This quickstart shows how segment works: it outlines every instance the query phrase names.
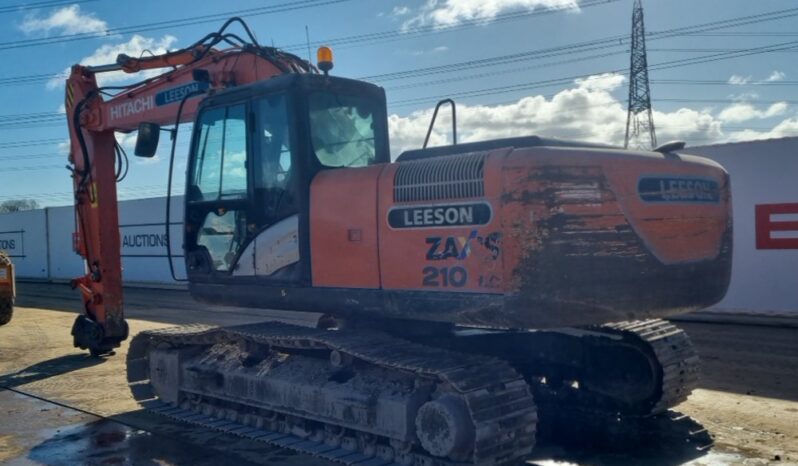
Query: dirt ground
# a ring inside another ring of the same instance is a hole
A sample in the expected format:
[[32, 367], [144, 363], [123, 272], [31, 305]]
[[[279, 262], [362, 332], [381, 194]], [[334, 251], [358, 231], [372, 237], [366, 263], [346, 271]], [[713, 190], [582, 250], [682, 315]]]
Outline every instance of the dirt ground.
[[714, 436], [717, 449], [740, 453], [780, 464], [789, 463], [798, 464], [798, 329], [761, 326], [713, 325], [695, 323], [680, 323], [696, 344], [702, 361], [702, 387], [677, 409], [700, 421]]
[[[11, 464], [110, 464], [122, 458], [124, 464], [252, 464], [297, 465], [327, 463], [252, 442], [179, 424], [140, 410], [128, 393], [124, 373], [125, 345], [113, 358], [95, 359], [72, 347], [69, 332], [79, 302], [66, 286], [23, 284], [16, 314], [10, 324], [0, 328], [0, 386], [9, 390], [0, 390], [0, 462]], [[711, 432], [716, 446], [701, 453], [677, 443], [659, 445], [659, 449], [625, 453], [599, 453], [549, 445], [539, 449], [533, 460], [535, 464], [798, 464], [798, 328], [687, 322], [678, 323], [689, 332], [703, 360], [702, 386], [677, 409]], [[197, 321], [227, 325], [277, 318], [310, 325], [316, 317], [237, 309], [212, 309], [193, 304], [183, 292], [130, 290], [127, 297], [131, 333], [163, 326]]]

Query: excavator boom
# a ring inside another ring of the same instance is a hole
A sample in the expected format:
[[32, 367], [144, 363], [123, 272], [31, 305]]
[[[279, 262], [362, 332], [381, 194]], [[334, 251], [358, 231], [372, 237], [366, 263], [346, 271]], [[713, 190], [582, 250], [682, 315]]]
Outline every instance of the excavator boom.
[[[73, 238], [74, 249], [86, 260], [86, 274], [73, 280], [72, 286], [80, 290], [87, 314], [77, 319], [72, 331], [77, 346], [101, 353], [109, 351], [127, 337], [128, 329], [124, 320], [117, 194], [116, 185], [123, 172], [124, 150], [116, 141], [114, 132], [133, 132], [144, 122], [162, 125], [174, 125], [194, 119], [199, 101], [196, 97], [206, 92], [263, 80], [285, 73], [303, 73], [312, 71], [312, 65], [292, 55], [256, 45], [239, 46], [221, 51], [214, 50], [212, 45], [229, 40], [223, 32], [232, 19], [217, 33], [207, 36], [203, 42], [164, 55], [136, 59], [120, 55], [117, 65], [96, 67], [74, 65], [66, 84], [65, 104], [71, 141], [69, 160], [71, 164], [75, 200], [76, 228]], [[97, 80], [100, 73], [122, 70], [131, 73], [163, 67], [176, 67], [156, 77], [125, 87], [101, 87]], [[107, 99], [108, 91], [118, 91]]]

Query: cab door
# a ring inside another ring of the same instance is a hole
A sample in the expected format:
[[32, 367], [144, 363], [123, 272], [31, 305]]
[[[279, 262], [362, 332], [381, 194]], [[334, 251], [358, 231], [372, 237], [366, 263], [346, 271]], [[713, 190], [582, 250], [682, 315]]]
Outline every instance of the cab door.
[[252, 215], [252, 208], [249, 198], [248, 147], [247, 106], [244, 102], [232, 105], [213, 108], [205, 110], [197, 123], [199, 127], [195, 129], [194, 156], [190, 165], [187, 183], [185, 220], [186, 228], [186, 254], [187, 268], [190, 274], [227, 274], [233, 270], [239, 254], [248, 240], [247, 226]]
[[217, 281], [227, 279], [239, 281], [248, 277], [290, 281], [297, 279], [299, 271], [294, 265], [299, 262], [298, 231], [292, 140], [285, 95], [279, 94], [224, 106], [216, 106], [202, 111], [196, 124], [186, 192], [186, 262], [191, 281], [204, 277]]
[[251, 104], [253, 110], [251, 144], [253, 150], [252, 177], [253, 210], [249, 222], [249, 228], [253, 238], [241, 254], [233, 272], [234, 276], [254, 276], [267, 281], [298, 281], [301, 273], [299, 266], [300, 252], [298, 195], [301, 187], [307, 187], [300, 180], [296, 166], [297, 153], [294, 128], [289, 93], [279, 92], [254, 99]]

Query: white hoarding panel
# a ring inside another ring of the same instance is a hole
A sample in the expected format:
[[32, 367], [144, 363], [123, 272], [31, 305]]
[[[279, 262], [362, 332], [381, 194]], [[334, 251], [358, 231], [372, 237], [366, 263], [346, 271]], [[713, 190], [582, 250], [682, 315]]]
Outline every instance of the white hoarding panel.
[[684, 152], [711, 158], [725, 167], [731, 177], [734, 222], [733, 269], [730, 288], [724, 300], [715, 307], [722, 310], [752, 312], [798, 314], [798, 138], [780, 139], [688, 148]]
[[50, 279], [57, 280], [70, 280], [84, 274], [84, 263], [82, 258], [74, 251], [72, 235], [75, 230], [75, 215], [73, 206], [47, 208], [49, 229], [48, 242], [48, 250], [50, 265]]
[[172, 197], [169, 234], [166, 232], [165, 198], [154, 198], [124, 201], [120, 205], [120, 233], [123, 275], [124, 280], [130, 282], [148, 282], [173, 283], [168, 260], [167, 242], [171, 236], [171, 255], [176, 277], [185, 280], [185, 273], [182, 244], [182, 223], [183, 219], [182, 196]]
[[[74, 250], [72, 237], [75, 230], [74, 210], [72, 206], [64, 206], [17, 213], [0, 215], [0, 249], [6, 249], [14, 260], [19, 278], [36, 278], [56, 280], [69, 280], [85, 274], [83, 260]], [[168, 266], [166, 242], [168, 236], [165, 229], [165, 198], [152, 198], [120, 202], [120, 233], [123, 275], [123, 280], [130, 282], [173, 283]], [[172, 198], [171, 243], [175, 273], [178, 278], [185, 278], [182, 244], [182, 196]]]
[[48, 278], [46, 214], [44, 209], [37, 210], [0, 214], [0, 248], [6, 251], [12, 258], [18, 276], [44, 279]]

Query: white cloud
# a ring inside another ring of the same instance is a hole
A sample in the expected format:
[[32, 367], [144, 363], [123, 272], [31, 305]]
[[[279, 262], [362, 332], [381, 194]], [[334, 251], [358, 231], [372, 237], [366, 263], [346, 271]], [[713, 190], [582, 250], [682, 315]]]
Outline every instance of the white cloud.
[[435, 54], [447, 52], [450, 48], [447, 46], [438, 46], [427, 50], [419, 49], [408, 51], [396, 51], [401, 54], [403, 53], [408, 54], [412, 56], [419, 56], [427, 54]]
[[783, 81], [786, 77], [786, 73], [782, 72], [783, 71], [774, 70], [771, 74], [765, 81], [766, 82], [770, 82]]
[[[91, 55], [80, 60], [81, 65], [102, 65], [116, 63], [118, 54], [124, 54], [137, 58], [147, 51], [156, 55], [165, 53], [177, 40], [174, 36], [166, 35], [159, 39], [134, 35], [128, 42], [104, 45], [99, 48]], [[102, 86], [107, 84], [133, 80], [138, 81], [164, 72], [156, 69], [133, 74], [117, 71], [97, 74], [98, 85]], [[69, 67], [62, 74], [53, 77], [47, 84], [48, 90], [64, 86], [64, 75], [69, 75]]]
[[737, 75], [733, 75], [729, 78], [728, 83], [734, 85], [743, 85], [747, 84], [752, 80], [751, 76], [744, 77], [742, 76]]
[[728, 97], [730, 100], [742, 102], [758, 100], [760, 96], [758, 93], [752, 92], [744, 92], [737, 94], [730, 94]]
[[533, 10], [537, 8], [557, 8], [578, 10], [578, 0], [427, 0], [426, 4], [421, 8], [418, 14], [405, 22], [403, 28], [432, 25], [437, 26], [447, 26], [457, 24], [463, 21], [476, 20], [491, 20], [498, 15], [509, 11], [522, 10]]
[[723, 122], [714, 117], [710, 109], [702, 109], [698, 110], [686, 108], [681, 108], [672, 112], [653, 111], [653, 116], [656, 129], [657, 141], [662, 142], [674, 140], [694, 141], [698, 143], [706, 144], [712, 141], [718, 141], [725, 140], [725, 134], [722, 127]]
[[66, 155], [68, 155], [70, 151], [71, 144], [69, 139], [67, 139], [63, 141], [58, 143], [57, 148], [58, 153]]
[[734, 74], [729, 78], [728, 83], [734, 85], [741, 85], [739, 86], [750, 84], [757, 85], [762, 83], [782, 81], [786, 78], [786, 73], [778, 70], [774, 70], [768, 77], [762, 80], [754, 80], [752, 76], [743, 76]]
[[93, 33], [102, 34], [108, 29], [107, 23], [90, 13], [82, 13], [79, 5], [75, 4], [55, 10], [47, 17], [39, 17], [35, 15], [28, 15], [18, 27], [27, 34], [38, 32], [43, 32], [46, 34], [53, 32], [64, 34]]
[[[575, 81], [573, 86], [559, 92], [550, 98], [539, 95], [523, 97], [513, 103], [498, 105], [458, 105], [458, 139], [463, 142], [529, 135], [534, 135], [610, 144], [620, 146], [624, 143], [626, 120], [626, 108], [623, 102], [613, 96], [612, 92], [621, 89], [625, 82], [624, 76], [617, 74], [603, 74]], [[671, 112], [653, 111], [658, 140], [665, 141], [677, 139], [700, 142], [729, 140], [723, 129], [724, 122], [714, 115], [711, 109], [697, 109], [682, 108]], [[389, 122], [393, 158], [408, 149], [421, 148], [433, 109], [425, 109], [406, 116], [390, 115]], [[450, 144], [451, 121], [448, 112], [441, 112], [430, 140], [430, 146]]]
[[410, 13], [410, 9], [406, 6], [402, 5], [403, 6], [397, 6], [393, 8], [392, 13], [395, 16], [402, 16], [406, 15]]
[[626, 80], [625, 76], [615, 73], [606, 73], [599, 75], [595, 75], [582, 79], [576, 79], [575, 82], [578, 86], [580, 88], [588, 90], [603, 91], [613, 91], [622, 85]]
[[798, 118], [793, 117], [783, 120], [768, 131], [742, 130], [731, 133], [728, 138], [732, 142], [766, 139], [771, 139], [798, 136]]
[[126, 152], [132, 154], [135, 147], [137, 136], [137, 131], [133, 131], [128, 133], [116, 132], [114, 133], [117, 143], [121, 145]]
[[[607, 74], [592, 77], [575, 82], [574, 87], [560, 92], [549, 99], [542, 96], [527, 96], [513, 103], [493, 106], [459, 104], [458, 109], [458, 134], [460, 141], [465, 142], [535, 134], [543, 136], [568, 138], [600, 142], [621, 143], [625, 129], [625, 107], [609, 93], [622, 85], [625, 79], [622, 75]], [[433, 109], [415, 112], [406, 117], [391, 115], [388, 122], [391, 133], [392, 154], [396, 156], [403, 151], [421, 147]], [[430, 146], [449, 143], [451, 123], [449, 113], [439, 113], [439, 118], [430, 140]]]
[[139, 157], [135, 156], [135, 146], [138, 133], [136, 130], [128, 133], [116, 132], [114, 134], [117, 142], [124, 150], [128, 157], [128, 162], [138, 165], [149, 165], [161, 163], [161, 152], [165, 150], [168, 158], [170, 145], [168, 138], [161, 138], [158, 152], [152, 157]]
[[785, 102], [778, 102], [771, 105], [766, 110], [760, 110], [750, 103], [744, 103], [735, 103], [723, 109], [717, 117], [721, 120], [730, 123], [738, 123], [755, 119], [764, 119], [782, 115], [787, 111], [789, 105]]

